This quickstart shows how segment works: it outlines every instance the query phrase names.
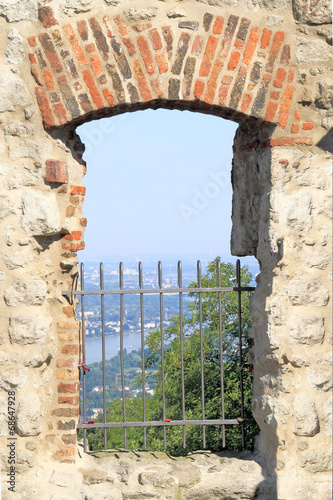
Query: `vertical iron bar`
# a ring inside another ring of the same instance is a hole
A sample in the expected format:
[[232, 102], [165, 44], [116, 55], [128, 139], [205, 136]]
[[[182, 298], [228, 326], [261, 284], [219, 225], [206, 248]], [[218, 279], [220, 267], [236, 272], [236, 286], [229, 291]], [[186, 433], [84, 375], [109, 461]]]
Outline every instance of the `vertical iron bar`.
[[[105, 424], [107, 420], [106, 417], [106, 369], [105, 360], [106, 362], [105, 355], [105, 317], [104, 298], [104, 294], [101, 294], [101, 322], [102, 344], [102, 354], [103, 386], [103, 420]], [[104, 272], [103, 263], [100, 263], [100, 289], [104, 291]], [[104, 449], [107, 450], [107, 428], [104, 428]]]
[[[123, 318], [124, 308], [123, 304], [124, 300], [124, 295], [120, 292], [120, 353], [121, 375], [122, 390], [123, 410], [123, 421], [126, 422], [126, 410], [125, 389], [124, 366], [123, 351], [124, 347], [123, 334]], [[122, 261], [119, 265], [119, 285], [121, 291], [123, 288], [123, 264]], [[124, 428], [124, 448], [127, 449], [127, 430], [128, 429]]]
[[[184, 361], [183, 342], [184, 338], [183, 337], [183, 303], [182, 292], [179, 292], [179, 307], [180, 329], [180, 345], [181, 367], [181, 381], [182, 403], [182, 419], [185, 420], [185, 394], [184, 371]], [[181, 261], [178, 261], [178, 285], [181, 290], [182, 287], [182, 265]], [[186, 428], [187, 427], [183, 426], [183, 448], [186, 449]]]
[[[222, 293], [218, 291], [219, 315], [219, 347], [220, 369], [220, 373], [221, 395], [221, 418], [225, 420], [224, 390], [224, 375], [223, 354], [223, 350], [222, 327], [222, 305], [221, 301], [222, 297]], [[221, 267], [220, 260], [217, 260], [217, 287], [220, 288], [221, 286]], [[225, 425], [222, 425], [222, 447], [225, 448], [226, 444]]]
[[[82, 364], [85, 365], [85, 352], [86, 348], [85, 339], [86, 332], [85, 323], [85, 310], [84, 297], [85, 296], [81, 295], [81, 313], [82, 335]], [[82, 385], [83, 389], [83, 421], [85, 424], [87, 420], [86, 409], [86, 371], [82, 368], [83, 381]], [[80, 267], [81, 281], [81, 290], [84, 290], [84, 265], [82, 262]], [[88, 451], [87, 450], [87, 432], [84, 428], [84, 452]]]
[[[146, 422], [146, 390], [145, 371], [145, 367], [144, 338], [144, 320], [143, 297], [143, 292], [140, 295], [140, 307], [141, 329], [141, 345], [142, 367], [142, 380], [143, 402], [143, 421]], [[143, 290], [143, 281], [142, 262], [139, 262], [138, 270], [139, 272], [139, 288]], [[143, 428], [144, 449], [148, 448], [147, 447], [146, 438], [146, 427]]]
[[[240, 375], [240, 381], [241, 403], [241, 418], [244, 419], [244, 403], [243, 382], [243, 375], [242, 370], [243, 366], [242, 347], [242, 332], [241, 309], [241, 292], [240, 290], [241, 284], [240, 261], [239, 258], [236, 263], [236, 276], [238, 291], [238, 320], [239, 342], [239, 353]], [[245, 430], [243, 422], [242, 425], [242, 448], [245, 449]]]
[[[200, 352], [201, 374], [201, 399], [202, 415], [202, 419], [205, 420], [205, 406], [204, 383], [204, 360], [203, 337], [203, 329], [202, 306], [202, 292], [199, 292], [199, 314], [200, 336]], [[198, 259], [197, 264], [197, 275], [198, 287], [201, 288], [201, 263]], [[203, 424], [203, 448], [206, 449], [206, 428]]]
[[[161, 292], [159, 297], [160, 301], [160, 323], [161, 345], [161, 359], [162, 381], [162, 398], [163, 418], [164, 422], [166, 418], [165, 397], [165, 382], [164, 375], [165, 377], [164, 368], [164, 338], [163, 315], [163, 292]], [[160, 260], [158, 263], [158, 276], [159, 288], [162, 289], [162, 264]], [[166, 428], [167, 427], [163, 426], [163, 436], [164, 450], [166, 447]]]

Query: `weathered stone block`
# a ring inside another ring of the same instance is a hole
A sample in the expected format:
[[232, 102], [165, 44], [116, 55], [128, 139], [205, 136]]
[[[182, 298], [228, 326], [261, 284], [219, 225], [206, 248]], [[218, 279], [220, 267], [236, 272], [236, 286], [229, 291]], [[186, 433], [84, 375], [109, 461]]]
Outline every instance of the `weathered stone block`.
[[16, 174], [14, 176], [8, 179], [6, 185], [9, 190], [18, 189], [23, 187], [34, 186], [40, 182], [41, 182], [41, 177], [39, 173], [37, 172], [24, 172]]
[[7, 365], [16, 364], [19, 360], [19, 354], [17, 353], [11, 353], [4, 351], [0, 351], [0, 366], [3, 365]]
[[150, 470], [144, 471], [138, 475], [138, 480], [139, 484], [144, 485], [152, 485], [156, 487], [164, 489], [168, 488], [172, 488], [176, 482], [175, 478], [169, 475], [164, 473], [159, 469], [155, 470]]
[[65, 0], [60, 3], [60, 8], [63, 13], [70, 16], [79, 13], [83, 12], [87, 12], [91, 10], [93, 6], [93, 0]]
[[15, 389], [19, 389], [23, 387], [25, 383], [27, 376], [27, 370], [22, 368], [19, 370], [6, 370], [6, 372], [0, 373], [0, 389], [8, 391]]
[[[31, 98], [28, 90], [24, 83], [21, 79], [16, 76], [12, 74], [6, 74], [0, 76], [0, 112], [11, 111], [15, 111], [15, 110], [28, 105], [31, 103]], [[6, 3], [8, 0], [0, 0]], [[0, 8], [1, 10], [1, 3]]]
[[18, 280], [5, 291], [5, 301], [8, 306], [16, 307], [22, 305], [34, 306], [38, 306], [42, 305], [45, 299], [46, 295], [47, 288], [45, 282], [40, 280], [28, 280], [26, 281]]
[[324, 429], [325, 433], [332, 437], [333, 433], [333, 423], [332, 419], [333, 407], [333, 397], [330, 397], [325, 403], [323, 409], [322, 417], [324, 426]]
[[52, 317], [34, 316], [21, 315], [23, 316], [11, 317], [10, 320], [9, 334], [11, 343], [14, 343], [22, 345], [43, 343], [45, 340], [51, 324], [52, 324]]
[[41, 401], [39, 395], [35, 394], [31, 394], [21, 399], [18, 406], [16, 418], [16, 427], [17, 433], [21, 436], [34, 436], [40, 434], [42, 428], [41, 415], [42, 417]]
[[32, 135], [35, 131], [35, 125], [30, 123], [20, 122], [14, 122], [9, 125], [5, 127], [5, 132], [6, 140], [10, 140], [10, 137], [28, 137]]
[[324, 318], [311, 315], [305, 316], [291, 316], [289, 322], [290, 334], [290, 338], [291, 342], [310, 345], [314, 345], [323, 342], [325, 331], [324, 322]]
[[293, 431], [295, 435], [302, 436], [313, 436], [319, 432], [319, 423], [315, 405], [314, 399], [303, 394], [297, 394], [294, 399], [294, 412]]
[[0, 0], [0, 16], [4, 16], [8, 22], [15, 22], [25, 20], [36, 22], [38, 21], [38, 6], [36, 0]]
[[318, 307], [322, 307], [327, 305], [329, 298], [329, 292], [320, 282], [315, 280], [311, 281], [299, 280], [294, 280], [289, 283], [288, 290], [288, 296], [292, 305], [295, 306], [304, 306], [309, 305]]
[[293, 0], [292, 4], [294, 16], [296, 20], [302, 23], [313, 24], [323, 24], [332, 22], [332, 4], [331, 0], [322, 0], [319, 2], [316, 0]]
[[23, 214], [21, 222], [23, 229], [30, 235], [50, 235], [59, 233], [60, 229], [60, 216], [56, 199], [54, 192], [45, 196], [40, 192], [35, 190], [31, 190], [23, 194], [22, 207]]
[[9, 157], [15, 160], [21, 158], [28, 158], [34, 161], [38, 161], [42, 158], [45, 158], [51, 155], [52, 150], [52, 146], [49, 140], [41, 139], [31, 140], [27, 139], [20, 142], [20, 146], [9, 146]]
[[330, 472], [332, 467], [332, 454], [330, 449], [323, 450], [306, 450], [299, 453], [298, 458], [299, 465], [307, 471], [307, 472], [312, 473]]
[[296, 51], [296, 57], [298, 63], [308, 63], [325, 62], [329, 62], [333, 57], [332, 51], [330, 47], [326, 42], [319, 39], [311, 38], [306, 38], [295, 35]]
[[307, 378], [310, 386], [314, 389], [322, 392], [326, 392], [332, 390], [332, 373], [328, 371], [318, 370], [313, 370], [309, 368], [307, 371]]
[[157, 10], [159, 10], [155, 7], [151, 7], [149, 8], [131, 8], [124, 11], [124, 15], [126, 16], [128, 20], [133, 21], [148, 20], [154, 18], [157, 14]]
[[13, 270], [13, 269], [22, 268], [26, 267], [29, 261], [29, 256], [27, 251], [26, 250], [22, 250], [22, 251], [13, 252], [13, 253], [5, 255], [5, 256], [3, 260], [8, 269]]

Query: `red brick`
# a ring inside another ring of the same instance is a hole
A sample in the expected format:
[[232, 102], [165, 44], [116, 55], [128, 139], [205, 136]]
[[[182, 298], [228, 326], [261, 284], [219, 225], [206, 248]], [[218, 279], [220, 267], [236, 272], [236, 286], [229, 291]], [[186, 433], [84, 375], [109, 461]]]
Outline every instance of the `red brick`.
[[85, 248], [85, 243], [83, 242], [79, 242], [81, 243], [62, 243], [62, 249], [65, 250], [72, 252], [76, 252]]
[[63, 27], [64, 31], [75, 55], [78, 61], [80, 67], [86, 64], [87, 64], [87, 60], [82, 50], [78, 39], [71, 25], [67, 25]]
[[28, 42], [31, 47], [36, 47], [37, 45], [36, 37], [34, 36], [32, 36], [28, 38]]
[[261, 43], [260, 48], [262, 49], [266, 49], [268, 46], [269, 45], [272, 34], [272, 31], [268, 30], [269, 29], [264, 28], [261, 39]]
[[265, 116], [265, 120], [269, 122], [273, 122], [274, 118], [275, 118], [276, 112], [278, 108], [278, 102], [274, 101], [270, 101], [268, 104]]
[[217, 83], [218, 77], [222, 69], [223, 65], [223, 61], [219, 59], [217, 59], [214, 64], [211, 73], [210, 77], [207, 83], [207, 87], [206, 92], [204, 97], [204, 101], [209, 104], [212, 104], [214, 100], [215, 94], [217, 87]]
[[196, 35], [194, 40], [191, 53], [197, 56], [201, 54], [203, 48], [204, 42], [204, 40], [202, 36], [198, 35]]
[[164, 54], [163, 53], [160, 53], [156, 54], [156, 60], [159, 70], [159, 72], [160, 74], [165, 73], [168, 71], [168, 63], [166, 58]]
[[58, 184], [66, 183], [68, 180], [68, 173], [67, 168], [65, 162], [59, 160], [55, 160], [49, 159], [47, 160], [46, 161], [46, 181], [49, 182], [60, 183]]
[[167, 51], [169, 61], [172, 57], [173, 53], [173, 33], [171, 27], [172, 26], [163, 26], [162, 29], [162, 33], [167, 46]]
[[62, 103], [58, 103], [53, 106], [54, 112], [56, 116], [58, 119], [60, 125], [66, 124], [68, 120], [67, 119], [66, 110], [63, 104]]
[[[70, 369], [62, 368], [64, 369], [60, 369], [56, 370], [56, 375], [57, 379], [64, 380], [78, 380], [79, 378], [79, 371], [76, 367], [76, 369]], [[58, 414], [57, 416], [76, 416], [74, 415]]]
[[241, 112], [245, 113], [249, 107], [250, 104], [252, 100], [252, 95], [247, 93], [245, 93], [243, 97], [242, 103], [241, 106]]
[[278, 88], [282, 88], [287, 74], [287, 72], [286, 70], [282, 68], [278, 68], [275, 81], [273, 82], [273, 86]]
[[58, 359], [56, 363], [57, 368], [66, 368], [64, 367], [71, 368], [75, 368], [73, 367], [77, 366], [77, 360], [74, 358], [60, 358], [62, 359]]
[[114, 36], [111, 25], [110, 18], [109, 20], [108, 16], [104, 16], [103, 19], [103, 21], [107, 29], [107, 34], [109, 38], [113, 38]]
[[80, 240], [82, 236], [82, 231], [73, 231], [69, 234], [67, 234], [62, 237], [62, 239], [64, 239], [70, 241]]
[[301, 118], [300, 114], [298, 110], [297, 109], [294, 113], [295, 118], [299, 121], [301, 120]]
[[219, 104], [223, 106], [226, 104], [227, 97], [230, 89], [230, 87], [225, 85], [221, 85], [219, 92]]
[[222, 84], [225, 85], [229, 85], [231, 84], [233, 80], [233, 76], [228, 75], [224, 75], [222, 78]]
[[154, 93], [160, 98], [163, 96], [163, 91], [161, 85], [161, 84], [158, 78], [154, 78], [156, 79], [151, 80], [151, 86]]
[[47, 69], [43, 71], [43, 77], [46, 85], [48, 89], [54, 89], [55, 87], [55, 85], [53, 77], [51, 71], [48, 69]]
[[74, 393], [79, 392], [80, 388], [80, 384], [78, 383], [59, 383], [58, 386], [58, 393]]
[[83, 195], [83, 197], [86, 193], [86, 188], [82, 186], [77, 186], [71, 185], [71, 195]]
[[61, 346], [61, 353], [63, 354], [70, 355], [79, 354], [79, 347], [78, 345], [68, 344], [69, 345], [65, 345]]
[[50, 6], [43, 6], [45, 7], [40, 7], [39, 12], [39, 16], [42, 22], [44, 27], [48, 28], [50, 27], [58, 24], [58, 21], [55, 19], [53, 11]]
[[145, 31], [153, 26], [152, 25], [151, 23], [139, 23], [141, 24], [132, 25], [132, 29], [137, 32], [139, 33]]
[[81, 218], [80, 219], [80, 224], [81, 226], [86, 227], [87, 223], [87, 219], [83, 217]]
[[45, 91], [42, 87], [35, 87], [35, 92], [37, 100], [42, 116], [45, 128], [47, 129], [52, 127], [55, 125], [51, 109]]
[[312, 130], [314, 128], [314, 124], [309, 122], [304, 122], [302, 128], [304, 130]]
[[[63, 313], [69, 318], [73, 318], [74, 316], [74, 311], [72, 306], [67, 306], [63, 307]], [[72, 208], [74, 208], [73, 206]], [[75, 209], [74, 210], [75, 212]]]
[[229, 51], [231, 44], [232, 39], [236, 30], [239, 18], [237, 16], [231, 15], [228, 20], [227, 25], [224, 36], [222, 41], [221, 48], [219, 51], [218, 56], [221, 61], [224, 61]]
[[134, 44], [132, 40], [128, 37], [127, 38], [123, 38], [122, 41], [123, 43], [126, 47], [130, 56], [132, 57], [136, 52], [136, 49]]
[[137, 58], [133, 62], [134, 72], [142, 98], [146, 102], [152, 99], [152, 96], [149, 87], [140, 62]]
[[[66, 456], [74, 456], [75, 454], [75, 449], [72, 447], [61, 450], [57, 450], [54, 454], [59, 457]], [[69, 462], [72, 463], [74, 462]]]
[[195, 83], [194, 90], [194, 98], [196, 99], [200, 99], [203, 93], [205, 87], [205, 83], [199, 80], [198, 79]]
[[121, 36], [125, 36], [128, 35], [128, 30], [125, 22], [121, 16], [119, 15], [115, 17], [114, 20], [118, 28], [119, 32]]
[[290, 85], [287, 85], [285, 91], [282, 96], [281, 101], [279, 112], [278, 121], [279, 125], [284, 129], [287, 125], [289, 117], [289, 113], [292, 103], [292, 101], [294, 93], [294, 87]]
[[29, 53], [29, 60], [31, 64], [37, 64], [37, 61], [34, 54], [33, 53]]
[[148, 74], [152, 75], [155, 71], [155, 66], [153, 60], [152, 55], [150, 51], [147, 39], [143, 36], [141, 36], [137, 38], [137, 43], [142, 57]]
[[162, 41], [160, 36], [156, 28], [149, 30], [149, 34], [154, 50], [157, 50], [155, 51], [162, 49]]
[[211, 35], [208, 39], [205, 51], [199, 72], [199, 76], [202, 77], [208, 76], [211, 69], [212, 63], [213, 63], [217, 47], [219, 40], [220, 39], [216, 37]]
[[89, 35], [87, 22], [85, 20], [81, 20], [77, 22], [78, 33], [79, 31], [80, 36], [83, 41], [87, 41]]
[[85, 46], [85, 49], [87, 53], [92, 53], [96, 51], [96, 47], [94, 43], [90, 43]]
[[238, 52], [232, 52], [228, 64], [228, 70], [235, 70], [238, 64], [240, 57], [241, 54]]
[[90, 61], [93, 71], [96, 76], [100, 75], [103, 71], [103, 67], [102, 66], [99, 58], [98, 55], [94, 55], [90, 57]]
[[288, 76], [288, 83], [292, 83], [294, 79], [295, 73], [295, 68], [291, 68], [289, 71]]
[[223, 30], [224, 20], [225, 19], [221, 16], [217, 16], [213, 27], [213, 34], [216, 35], [221, 34]]
[[104, 96], [105, 99], [110, 106], [113, 106], [114, 104], [114, 100], [113, 95], [111, 91], [107, 89], [103, 89], [102, 92]]
[[78, 330], [75, 332], [62, 332], [58, 333], [58, 339], [63, 342], [78, 341], [79, 339], [79, 335]]
[[281, 93], [278, 91], [272, 91], [271, 94], [271, 98], [275, 100], [278, 100], [280, 97]]
[[76, 444], [77, 439], [77, 435], [75, 434], [66, 434], [62, 435], [62, 438], [61, 438], [64, 443], [64, 444], [68, 445], [69, 444]]
[[284, 146], [305, 145], [312, 145], [313, 143], [313, 138], [309, 137], [279, 137], [274, 139], [270, 139], [269, 144], [269, 145], [273, 147], [276, 146]]
[[297, 123], [293, 123], [291, 129], [291, 133], [295, 134], [299, 133], [300, 127], [301, 126]]
[[31, 69], [31, 73], [35, 80], [38, 85], [42, 87], [43, 85], [41, 81], [40, 76], [38, 70], [36, 66], [32, 66]]
[[289, 64], [291, 55], [290, 50], [290, 45], [286, 44], [283, 48], [280, 61], [282, 63], [280, 64], [285, 64], [285, 65]]
[[285, 38], [285, 34], [284, 32], [278, 31], [275, 35], [273, 41], [271, 49], [266, 67], [266, 70], [271, 73], [273, 70], [275, 62], [277, 58], [282, 45]]
[[83, 78], [90, 92], [92, 100], [98, 109], [102, 109], [104, 106], [102, 98], [91, 74], [90, 70], [83, 70], [82, 72]]
[[44, 49], [46, 55], [50, 62], [52, 68], [54, 72], [59, 73], [62, 71], [62, 66], [59, 59], [52, 41], [50, 37], [47, 33], [42, 33], [44, 34], [39, 35], [39, 39]]
[[96, 18], [93, 17], [89, 19], [89, 24], [93, 33], [94, 39], [95, 37], [96, 44], [99, 50], [104, 61], [107, 61], [109, 58], [110, 47], [100, 25]]
[[258, 28], [255, 28], [251, 30], [251, 31], [249, 39], [244, 52], [243, 61], [247, 66], [251, 63], [259, 38], [259, 32]]

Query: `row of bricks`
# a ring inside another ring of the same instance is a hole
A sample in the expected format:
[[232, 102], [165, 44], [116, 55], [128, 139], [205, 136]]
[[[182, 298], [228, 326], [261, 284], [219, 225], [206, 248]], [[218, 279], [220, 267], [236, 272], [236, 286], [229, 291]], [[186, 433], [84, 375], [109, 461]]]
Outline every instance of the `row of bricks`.
[[313, 145], [313, 137], [291, 137], [281, 136], [273, 139], [269, 139], [261, 142], [259, 141], [255, 141], [251, 143], [238, 145], [233, 145], [233, 152], [236, 153], [241, 154], [254, 152], [258, 149], [264, 149], [268, 147], [285, 146], [308, 145]]

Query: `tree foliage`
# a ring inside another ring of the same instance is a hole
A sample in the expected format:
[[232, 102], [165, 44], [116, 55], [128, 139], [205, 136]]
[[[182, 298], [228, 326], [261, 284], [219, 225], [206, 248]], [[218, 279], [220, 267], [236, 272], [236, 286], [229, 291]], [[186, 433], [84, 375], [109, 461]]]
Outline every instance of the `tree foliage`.
[[[221, 382], [221, 363], [223, 367], [224, 391], [224, 419], [238, 419], [241, 415], [238, 327], [238, 294], [234, 292], [212, 292], [200, 293], [193, 291], [191, 295], [193, 300], [187, 307], [182, 316], [177, 315], [172, 318], [172, 324], [163, 331], [164, 361], [164, 378], [161, 361], [161, 332], [159, 328], [149, 333], [146, 338], [145, 368], [155, 370], [155, 383], [154, 394], [146, 399], [146, 420], [163, 421], [162, 379], [165, 387], [165, 419], [182, 420], [181, 338], [183, 345], [183, 354], [185, 401], [185, 420], [202, 419], [202, 384], [201, 361], [203, 365], [205, 419], [222, 419]], [[183, 427], [168, 427], [166, 451], [175, 456], [181, 455], [203, 448], [202, 435], [202, 426], [186, 426], [186, 449], [183, 448]], [[248, 348], [247, 341], [251, 323], [249, 308], [250, 292], [242, 292], [242, 341], [243, 361], [246, 365]], [[128, 421], [143, 421], [143, 401], [142, 392], [135, 397], [126, 399], [126, 416]], [[206, 426], [206, 447], [214, 452], [222, 449], [222, 430], [220, 425]], [[147, 430], [147, 449], [164, 451], [163, 438], [163, 428], [150, 426]], [[241, 450], [241, 425], [226, 425], [226, 449]], [[243, 370], [244, 404], [244, 418], [252, 418], [251, 391], [252, 382], [251, 375], [247, 370]], [[201, 278], [201, 288], [213, 288], [217, 286], [217, 258], [208, 265], [207, 271]], [[221, 263], [220, 281], [222, 287], [235, 286], [235, 266], [228, 263]], [[127, 429], [127, 449], [143, 449], [143, 428]], [[107, 434], [107, 448], [124, 447], [123, 429], [108, 429]], [[123, 421], [122, 399], [117, 399], [110, 404], [107, 411], [107, 421]], [[88, 437], [90, 449], [100, 449], [104, 447], [102, 429], [89, 431]], [[258, 430], [256, 425], [246, 427], [247, 447], [251, 449], [253, 440]], [[253, 278], [245, 266], [241, 272], [241, 286], [249, 286]], [[220, 355], [220, 331], [222, 331], [222, 359]], [[202, 316], [202, 330], [200, 333], [200, 316]], [[138, 376], [137, 385], [141, 386], [142, 381]], [[197, 283], [193, 283], [189, 286], [198, 287]], [[201, 359], [201, 343], [203, 347]], [[181, 336], [181, 322], [183, 335]]]

